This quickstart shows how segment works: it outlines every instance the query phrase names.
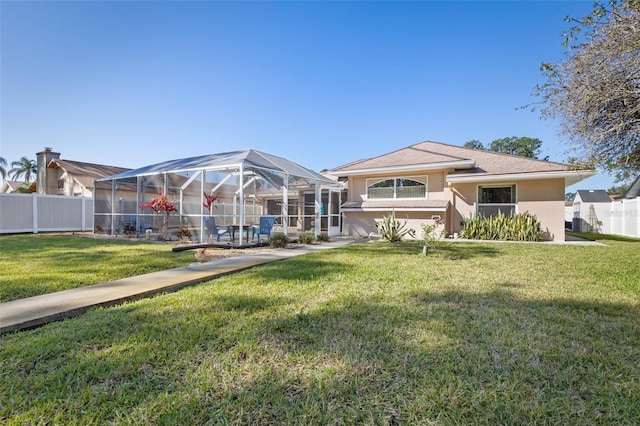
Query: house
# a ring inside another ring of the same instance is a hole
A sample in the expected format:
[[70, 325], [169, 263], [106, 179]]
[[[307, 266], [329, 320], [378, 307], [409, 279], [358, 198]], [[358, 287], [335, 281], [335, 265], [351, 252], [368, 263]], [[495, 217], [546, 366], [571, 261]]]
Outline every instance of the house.
[[611, 233], [611, 198], [605, 190], [580, 190], [576, 192], [573, 203], [573, 231], [580, 232]]
[[438, 221], [449, 235], [455, 235], [460, 232], [463, 219], [479, 214], [492, 215], [500, 211], [506, 214], [527, 212], [538, 217], [545, 232], [544, 239], [564, 241], [564, 196], [566, 187], [596, 174], [593, 170], [572, 170], [564, 164], [508, 155], [427, 141], [372, 158], [356, 161], [335, 168], [327, 172], [348, 183], [347, 201], [341, 205], [344, 235], [366, 236], [375, 231], [374, 223], [393, 209], [398, 218], [406, 217], [410, 227], [419, 231], [423, 223], [428, 224]]
[[624, 199], [633, 199], [639, 197], [640, 197], [640, 176], [638, 176], [626, 192], [622, 197]]
[[10, 193], [15, 192], [24, 187], [27, 182], [21, 181], [5, 181], [1, 189], [0, 188], [0, 193]]
[[36, 192], [43, 195], [53, 195], [80, 196], [91, 197], [93, 192], [94, 182], [95, 180], [120, 173], [130, 170], [126, 168], [68, 160], [64, 160], [60, 158], [60, 153], [53, 152], [51, 148], [45, 148], [45, 150], [36, 154], [37, 170], [37, 178], [32, 187], [31, 192]]

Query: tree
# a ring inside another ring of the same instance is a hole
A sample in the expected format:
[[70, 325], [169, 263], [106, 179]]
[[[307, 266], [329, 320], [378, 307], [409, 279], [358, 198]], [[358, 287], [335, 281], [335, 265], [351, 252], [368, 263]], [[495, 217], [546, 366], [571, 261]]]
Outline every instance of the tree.
[[466, 148], [477, 149], [481, 150], [485, 150], [485, 148], [483, 144], [478, 140], [477, 139], [473, 139], [466, 142], [463, 146]]
[[7, 161], [2, 157], [0, 157], [0, 173], [2, 176], [2, 180], [6, 179], [7, 175], [7, 169], [6, 171]]
[[626, 193], [629, 189], [631, 185], [631, 183], [628, 183], [624, 184], [610, 187], [606, 192], [610, 195], [622, 195]]
[[535, 88], [534, 94], [538, 95], [542, 118], [557, 119], [560, 125], [560, 133], [566, 138], [574, 153], [578, 155], [582, 162], [595, 164], [616, 175], [620, 180], [640, 170], [640, 3], [636, 0], [614, 0], [606, 5], [597, 3], [589, 15], [581, 19], [565, 18], [574, 25], [564, 33], [564, 59], [556, 63], [542, 63], [541, 70], [548, 79], [544, 84]]
[[149, 209], [153, 210], [157, 214], [162, 215], [158, 239], [168, 240], [169, 239], [167, 234], [171, 212], [175, 211], [177, 210], [174, 201], [168, 199], [167, 194], [163, 193], [162, 189], [160, 189], [157, 197], [148, 202], [144, 202], [140, 204], [140, 210]]
[[26, 182], [29, 182], [37, 173], [37, 167], [36, 162], [25, 157], [21, 157], [20, 160], [11, 163], [12, 168], [9, 172], [13, 177], [16, 180], [23, 176]]
[[495, 140], [490, 145], [488, 150], [495, 152], [502, 153], [524, 157], [538, 159], [542, 142], [540, 139], [527, 137], [517, 137], [514, 136]]
[[565, 201], [573, 201], [573, 200], [575, 197], [576, 192], [566, 192], [565, 195]]
[[[541, 150], [542, 141], [536, 138], [512, 136], [492, 141], [490, 145], [486, 147], [478, 140], [474, 139], [467, 142], [462, 146], [468, 148], [477, 149], [513, 155], [535, 159], [539, 159], [539, 155]], [[548, 156], [543, 159], [548, 161]]]

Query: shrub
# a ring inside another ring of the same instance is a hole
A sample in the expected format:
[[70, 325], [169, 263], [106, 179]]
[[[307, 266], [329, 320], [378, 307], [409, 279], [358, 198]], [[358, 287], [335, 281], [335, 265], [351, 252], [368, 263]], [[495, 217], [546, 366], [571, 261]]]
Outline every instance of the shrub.
[[181, 224], [179, 229], [177, 232], [177, 237], [181, 239], [182, 240], [190, 240], [192, 236], [192, 234], [189, 230], [187, 226], [187, 222], [186, 219], [182, 218], [181, 220]]
[[123, 229], [123, 233], [127, 236], [131, 237], [131, 236], [135, 235], [136, 231], [136, 229], [134, 225], [130, 224], [124, 224]]
[[374, 223], [374, 225], [383, 239], [390, 242], [398, 242], [403, 240], [405, 236], [415, 237], [415, 230], [407, 226], [408, 221], [401, 222], [396, 219], [394, 209], [391, 213], [383, 217], [382, 221]]
[[542, 235], [542, 229], [540, 223], [535, 216], [530, 215], [528, 212], [507, 216], [500, 212], [496, 215], [487, 217], [483, 215], [479, 215], [474, 218], [464, 219], [461, 236], [465, 238], [483, 240], [501, 240], [524, 241], [539, 241]]
[[286, 247], [286, 246], [289, 242], [289, 238], [283, 233], [276, 233], [271, 236], [270, 241], [270, 243], [269, 241], [271, 247], [282, 248]]
[[424, 245], [423, 254], [427, 254], [431, 249], [431, 251], [435, 250], [435, 243], [443, 237], [446, 232], [438, 229], [441, 223], [440, 221], [435, 221], [431, 224], [422, 224], [422, 229]]
[[305, 232], [305, 233], [298, 234], [298, 242], [301, 244], [312, 244], [314, 243], [316, 238], [314, 234], [309, 232]]
[[330, 241], [329, 240], [329, 237], [327, 233], [321, 233], [317, 235], [317, 241], [326, 242]]

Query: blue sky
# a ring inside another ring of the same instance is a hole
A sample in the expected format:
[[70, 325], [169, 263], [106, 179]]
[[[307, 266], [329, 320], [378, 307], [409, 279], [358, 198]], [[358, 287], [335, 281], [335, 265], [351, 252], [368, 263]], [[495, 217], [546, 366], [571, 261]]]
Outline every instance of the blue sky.
[[[567, 148], [552, 121], [541, 121], [537, 112], [518, 108], [533, 102], [533, 86], [544, 81], [539, 69], [541, 62], [562, 59], [561, 32], [567, 28], [564, 16], [584, 17], [591, 9], [592, 1], [408, 2], [24, 2], [1, 1], [0, 5], [1, 29], [1, 108], [0, 155], [10, 162], [50, 147], [67, 159], [135, 168], [165, 160], [249, 148], [284, 156], [316, 171], [395, 150], [426, 140], [461, 145], [474, 138], [486, 144], [507, 136], [532, 136], [543, 140], [543, 154], [555, 161], [565, 161]], [[612, 183], [610, 176], [600, 174], [568, 189], [607, 189]]]

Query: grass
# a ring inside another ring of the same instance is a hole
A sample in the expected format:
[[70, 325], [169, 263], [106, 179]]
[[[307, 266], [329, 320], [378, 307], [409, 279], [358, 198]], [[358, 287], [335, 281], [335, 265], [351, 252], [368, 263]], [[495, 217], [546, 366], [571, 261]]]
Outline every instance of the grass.
[[612, 234], [587, 233], [579, 232], [567, 232], [567, 234], [584, 239], [591, 241], [617, 241], [636, 242], [640, 242], [640, 239], [636, 238]]
[[607, 247], [484, 243], [442, 243], [436, 252], [421, 256], [421, 243], [365, 244], [312, 253], [256, 268], [169, 294], [110, 308], [94, 310], [78, 318], [0, 337], [0, 423], [13, 424], [442, 424], [636, 424], [640, 416], [640, 243], [609, 241]]
[[193, 252], [171, 253], [171, 246], [164, 244], [97, 239], [80, 236], [50, 235], [44, 234], [4, 235], [0, 237], [0, 302], [44, 294], [166, 269], [185, 266], [194, 261]]

